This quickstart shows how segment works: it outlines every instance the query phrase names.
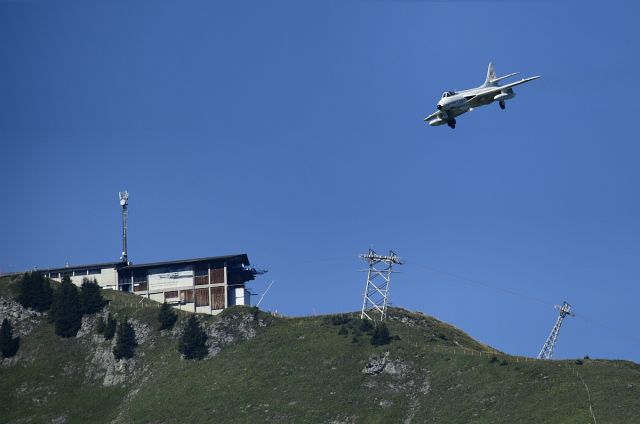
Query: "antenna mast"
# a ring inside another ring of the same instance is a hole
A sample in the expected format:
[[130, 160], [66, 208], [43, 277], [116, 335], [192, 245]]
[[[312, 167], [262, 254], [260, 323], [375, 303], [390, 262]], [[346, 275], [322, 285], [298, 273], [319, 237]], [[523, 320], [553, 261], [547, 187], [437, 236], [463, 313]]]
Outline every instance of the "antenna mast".
[[559, 310], [559, 316], [551, 332], [537, 357], [539, 359], [551, 359], [554, 351], [555, 345], [557, 341], [559, 332], [564, 319], [567, 315], [571, 316], [575, 316], [575, 313], [571, 311], [571, 305], [564, 301], [562, 305], [555, 305], [555, 308]]
[[[359, 258], [367, 262], [369, 266], [367, 272], [367, 280], [365, 288], [361, 315], [361, 319], [367, 319], [382, 322], [386, 319], [386, 312], [388, 303], [390, 282], [391, 282], [392, 266], [395, 264], [401, 265], [405, 262], [391, 250], [388, 255], [379, 255], [370, 248], [368, 253], [359, 255]], [[380, 264], [382, 268], [376, 268]]]
[[122, 249], [122, 253], [120, 259], [123, 262], [128, 263], [127, 244], [127, 226], [128, 206], [128, 202], [129, 194], [126, 190], [123, 192], [119, 192], [119, 196], [120, 204], [122, 208], [122, 243], [123, 241]]

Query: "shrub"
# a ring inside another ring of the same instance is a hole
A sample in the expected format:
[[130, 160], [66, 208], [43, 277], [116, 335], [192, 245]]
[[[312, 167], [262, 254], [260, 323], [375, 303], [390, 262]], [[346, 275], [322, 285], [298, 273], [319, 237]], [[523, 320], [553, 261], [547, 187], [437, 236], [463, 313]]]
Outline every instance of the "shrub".
[[110, 340], [114, 337], [116, 330], [117, 323], [115, 318], [113, 317], [111, 313], [108, 313], [107, 319], [105, 325], [104, 332], [104, 336], [106, 340]]
[[338, 315], [333, 315], [330, 317], [330, 321], [332, 325], [336, 325], [335, 326], [348, 324], [351, 320], [351, 318], [346, 314], [336, 314]]
[[490, 363], [493, 363], [498, 362], [498, 359], [495, 355], [490, 358]]
[[81, 321], [82, 315], [80, 301], [77, 288], [71, 282], [69, 277], [65, 276], [60, 287], [55, 292], [52, 304], [50, 318], [55, 324], [55, 333], [62, 337], [74, 337], [77, 333], [81, 326]]
[[390, 343], [391, 339], [387, 326], [383, 323], [380, 323], [374, 330], [371, 339], [371, 344], [375, 346], [379, 346], [384, 345]]
[[177, 319], [177, 315], [171, 306], [164, 302], [159, 311], [158, 316], [158, 320], [160, 324], [159, 330], [162, 330], [172, 328], [175, 323]]
[[208, 350], [206, 344], [207, 337], [205, 332], [201, 328], [195, 315], [190, 315], [189, 317], [183, 333], [179, 341], [178, 350], [184, 355], [186, 359], [203, 359], [207, 354]]
[[367, 319], [362, 319], [360, 320], [360, 324], [358, 327], [361, 332], [365, 333], [369, 333], [374, 330], [374, 327], [371, 321]]
[[17, 352], [19, 348], [20, 339], [19, 337], [13, 338], [13, 330], [10, 322], [5, 318], [2, 322], [0, 329], [0, 352], [4, 358], [9, 358], [14, 356]]
[[135, 333], [131, 324], [126, 319], [118, 325], [116, 341], [116, 344], [113, 350], [115, 360], [126, 359], [133, 357], [135, 348], [137, 345], [135, 338]]
[[105, 330], [105, 321], [103, 317], [101, 316], [99, 316], [97, 320], [95, 325], [95, 329], [97, 334], [103, 334]]
[[348, 332], [347, 328], [343, 325], [342, 327], [341, 325], [340, 331], [339, 329], [338, 335], [347, 335], [348, 333]]
[[105, 303], [101, 293], [101, 290], [96, 280], [91, 281], [85, 278], [83, 281], [80, 292], [80, 298], [81, 310], [83, 314], [92, 314], [101, 310]]

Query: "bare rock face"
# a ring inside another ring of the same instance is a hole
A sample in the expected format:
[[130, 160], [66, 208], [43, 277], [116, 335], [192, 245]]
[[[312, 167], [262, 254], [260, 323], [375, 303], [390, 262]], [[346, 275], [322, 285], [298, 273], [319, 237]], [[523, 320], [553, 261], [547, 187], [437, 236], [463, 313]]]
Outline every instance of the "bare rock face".
[[392, 360], [388, 351], [380, 355], [370, 357], [361, 372], [368, 377], [362, 385], [363, 389], [375, 392], [375, 406], [382, 408], [389, 408], [394, 404], [390, 399], [399, 395], [406, 395], [407, 407], [403, 423], [408, 424], [412, 422], [421, 406], [422, 398], [430, 393], [431, 387], [430, 372], [426, 369], [416, 370], [414, 366], [398, 356]]
[[257, 333], [254, 325], [259, 325], [256, 320], [253, 314], [243, 311], [235, 311], [237, 312], [227, 314], [212, 322], [204, 326], [204, 330], [207, 335], [208, 358], [215, 356], [226, 346], [232, 345], [242, 341], [250, 339], [256, 336]]
[[377, 375], [383, 372], [387, 364], [389, 356], [389, 352], [384, 352], [383, 356], [375, 357], [371, 357], [363, 369], [361, 373], [368, 375]]
[[148, 342], [148, 341], [152, 341], [153, 330], [151, 326], [141, 321], [134, 319], [129, 319], [129, 322], [132, 326], [134, 330], [136, 342], [139, 346]]
[[136, 366], [137, 362], [135, 357], [130, 359], [116, 360], [113, 354], [113, 348], [115, 345], [115, 337], [111, 340], [107, 341], [100, 335], [94, 335], [91, 339], [91, 343], [92, 347], [86, 361], [85, 374], [85, 381], [90, 382], [101, 382], [104, 387], [107, 387], [124, 384], [137, 377], [139, 371]]
[[371, 357], [361, 372], [367, 375], [378, 375], [383, 373], [391, 376], [400, 378], [405, 376], [412, 371], [411, 367], [401, 358], [389, 359], [389, 352], [385, 352], [382, 356]]
[[81, 326], [76, 335], [76, 338], [79, 339], [84, 338], [88, 336], [91, 336], [94, 331], [98, 315], [99, 314], [93, 315], [86, 315], [82, 317], [82, 321]]
[[14, 331], [14, 336], [18, 336], [22, 337], [31, 333], [36, 325], [38, 324], [43, 315], [42, 313], [29, 309], [25, 308], [19, 303], [13, 300], [4, 298], [0, 298], [0, 324], [5, 318], [10, 321]]
[[[142, 372], [136, 359], [140, 354], [137, 349], [133, 358], [116, 360], [112, 352], [116, 342], [116, 336], [111, 340], [105, 340], [103, 335], [96, 334], [95, 329], [97, 319], [100, 315], [106, 320], [107, 310], [97, 314], [83, 317], [81, 328], [76, 337], [88, 346], [89, 353], [86, 358], [85, 375], [85, 382], [101, 382], [106, 387], [125, 384], [138, 378]], [[130, 319], [129, 323], [133, 326], [138, 347], [153, 340], [151, 326], [135, 319]]]
[[[0, 324], [5, 318], [11, 323], [13, 330], [13, 336], [23, 338], [32, 332], [42, 319], [44, 314], [24, 307], [19, 303], [13, 300], [4, 298], [0, 298]], [[34, 360], [34, 355], [25, 351], [24, 349], [19, 349], [16, 355], [10, 358], [4, 358], [0, 357], [0, 367], [10, 367], [31, 362]]]

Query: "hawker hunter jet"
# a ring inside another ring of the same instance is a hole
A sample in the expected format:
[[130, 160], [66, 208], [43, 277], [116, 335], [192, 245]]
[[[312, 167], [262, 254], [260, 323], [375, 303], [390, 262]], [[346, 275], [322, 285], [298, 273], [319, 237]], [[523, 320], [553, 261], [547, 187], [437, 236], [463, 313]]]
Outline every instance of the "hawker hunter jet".
[[460, 91], [445, 91], [437, 105], [437, 111], [426, 117], [424, 121], [428, 122], [430, 126], [436, 126], [446, 124], [453, 129], [456, 124], [456, 117], [472, 110], [477, 107], [486, 105], [498, 101], [501, 109], [505, 109], [505, 101], [515, 97], [515, 93], [513, 87], [539, 78], [539, 76], [525, 78], [515, 82], [501, 86], [497, 83], [502, 80], [518, 74], [517, 72], [500, 77], [496, 77], [495, 68], [491, 62], [488, 66], [487, 75], [484, 84], [476, 88]]

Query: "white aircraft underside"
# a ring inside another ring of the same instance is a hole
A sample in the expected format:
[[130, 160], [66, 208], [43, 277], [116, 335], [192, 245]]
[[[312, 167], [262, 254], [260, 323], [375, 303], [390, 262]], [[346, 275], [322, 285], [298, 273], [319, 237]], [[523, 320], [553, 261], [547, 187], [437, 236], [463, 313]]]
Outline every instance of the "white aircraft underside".
[[437, 105], [438, 110], [425, 118], [424, 121], [428, 122], [430, 126], [436, 126], [446, 124], [455, 129], [456, 122], [455, 118], [477, 107], [483, 106], [497, 101], [502, 109], [506, 109], [505, 101], [514, 98], [516, 94], [513, 90], [513, 87], [540, 78], [540, 76], [536, 76], [525, 78], [515, 82], [500, 87], [497, 83], [502, 80], [518, 74], [512, 73], [496, 79], [495, 68], [491, 62], [488, 67], [487, 76], [485, 82], [482, 86], [475, 88], [457, 92], [453, 91], [445, 91]]

